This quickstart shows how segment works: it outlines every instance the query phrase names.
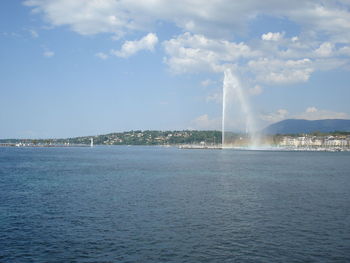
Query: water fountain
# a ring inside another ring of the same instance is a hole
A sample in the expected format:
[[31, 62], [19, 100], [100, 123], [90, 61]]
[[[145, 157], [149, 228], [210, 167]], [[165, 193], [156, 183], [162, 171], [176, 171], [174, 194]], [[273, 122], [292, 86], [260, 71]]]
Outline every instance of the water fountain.
[[231, 96], [235, 96], [240, 104], [241, 111], [244, 117], [245, 121], [245, 129], [250, 139], [248, 147], [253, 148], [259, 146], [259, 137], [257, 133], [253, 116], [250, 106], [247, 100], [241, 84], [238, 78], [233, 74], [231, 69], [227, 68], [224, 72], [223, 91], [222, 114], [222, 148], [226, 148], [228, 147], [225, 136], [226, 128], [227, 104], [228, 101]]

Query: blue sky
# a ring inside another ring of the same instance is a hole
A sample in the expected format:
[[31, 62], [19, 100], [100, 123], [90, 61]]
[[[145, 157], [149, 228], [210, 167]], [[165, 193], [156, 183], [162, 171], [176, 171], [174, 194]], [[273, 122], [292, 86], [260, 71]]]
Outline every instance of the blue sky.
[[[317, 119], [334, 118], [350, 118], [349, 100], [350, 96], [350, 2], [345, 0], [291, 2], [282, 0], [210, 1], [111, 0], [33, 0], [23, 1], [2, 1], [0, 11], [0, 89], [1, 93], [0, 114], [0, 138], [45, 138], [78, 136], [139, 129], [219, 129], [221, 125], [222, 83], [225, 69], [229, 68], [239, 78], [259, 128], [277, 121], [289, 118]], [[234, 131], [243, 131], [245, 127], [238, 102], [234, 95], [230, 99], [230, 107], [227, 127]]]

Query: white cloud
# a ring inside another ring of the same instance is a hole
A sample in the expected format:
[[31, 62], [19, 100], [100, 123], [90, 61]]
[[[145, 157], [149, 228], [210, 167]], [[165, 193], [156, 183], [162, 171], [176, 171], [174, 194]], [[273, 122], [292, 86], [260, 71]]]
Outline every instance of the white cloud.
[[281, 32], [271, 33], [273, 32], [269, 32], [267, 33], [262, 35], [261, 38], [262, 40], [269, 41], [278, 41], [282, 39], [285, 33], [284, 32], [280, 33]]
[[58, 0], [54, 1], [50, 0], [29, 0], [24, 2], [25, 5], [33, 7], [33, 12], [43, 14], [46, 21], [53, 26], [60, 26], [67, 25], [74, 31], [83, 35], [87, 35], [101, 33], [105, 33], [122, 34], [127, 26], [127, 17], [121, 6], [117, 1], [111, 0], [105, 0], [101, 1], [97, 0], [88, 1], [82, 0], [76, 0], [72, 1], [68, 0]]
[[89, 1], [83, 0], [27, 0], [23, 3], [32, 8], [33, 12], [42, 14], [47, 22], [55, 26], [68, 25], [72, 30], [84, 35], [89, 34], [105, 33], [122, 34], [130, 30], [149, 30], [158, 21], [167, 21], [175, 24], [185, 31], [213, 36], [223, 36], [231, 35], [231, 32], [241, 32], [245, 30], [248, 23], [260, 15], [265, 15], [274, 17], [284, 17], [302, 26], [305, 31], [313, 31], [322, 32], [340, 39], [350, 39], [350, 16], [349, 11], [350, 3], [346, 1], [338, 1], [332, 0], [328, 1], [318, 0], [291, 1], [287, 0], [258, 0], [236, 1], [229, 0], [213, 1], [204, 1], [182, 0], [173, 1], [145, 0], [141, 1], [135, 0], [93, 0]]
[[327, 110], [320, 110], [315, 107], [311, 106], [313, 107], [308, 107], [304, 112], [295, 116], [294, 117], [294, 118], [299, 119], [313, 120], [326, 119], [349, 119], [350, 117], [350, 115], [346, 113], [342, 112], [338, 112]]
[[307, 6], [302, 7], [299, 11], [296, 9], [287, 11], [287, 16], [292, 20], [303, 26], [304, 31], [315, 32], [320, 33], [329, 36], [331, 40], [343, 42], [346, 41], [350, 41], [350, 13], [349, 11], [350, 3], [348, 0], [345, 4], [345, 0], [341, 5], [338, 1], [314, 1], [306, 4]]
[[342, 55], [350, 56], [350, 46], [345, 46], [341, 48], [338, 50], [338, 52], [341, 56]]
[[[327, 42], [321, 43], [316, 47], [317, 42], [304, 43], [299, 38], [294, 41], [290, 39], [284, 39], [279, 43], [285, 48], [281, 50], [271, 42], [271, 44], [258, 44], [254, 43], [254, 48], [243, 42], [238, 43], [225, 40], [209, 38], [203, 35], [192, 34], [188, 32], [163, 42], [163, 46], [166, 54], [164, 61], [169, 67], [172, 72], [177, 74], [201, 72], [221, 72], [227, 67], [235, 68], [242, 74], [248, 74], [250, 79], [258, 85], [263, 83], [268, 84], [293, 84], [308, 81], [312, 73], [317, 70], [328, 70], [342, 67], [348, 63], [347, 57], [334, 57], [332, 53], [336, 54], [333, 43]], [[344, 46], [341, 51], [344, 55], [348, 51]], [[267, 42], [263, 40], [260, 42]]]
[[95, 56], [103, 60], [109, 59], [107, 58], [110, 57], [106, 54], [102, 52], [99, 52], [95, 54]]
[[43, 52], [43, 56], [47, 58], [50, 58], [54, 56], [55, 54], [53, 51], [47, 50]]
[[331, 57], [329, 58], [323, 58], [315, 59], [313, 63], [314, 69], [317, 70], [322, 71], [326, 71], [339, 68], [344, 68], [349, 62], [350, 61], [344, 58], [335, 58]]
[[120, 50], [112, 50], [111, 53], [119, 57], [121, 57], [126, 58], [131, 56], [142, 50], [145, 50], [154, 51], [155, 46], [158, 42], [158, 38], [156, 34], [152, 33], [150, 33], [145, 36], [139, 40], [131, 41], [126, 41], [122, 46]]
[[263, 58], [256, 60], [252, 60], [248, 62], [248, 67], [251, 71], [255, 73], [257, 80], [264, 83], [275, 84], [288, 84], [302, 82], [306, 82], [309, 78], [311, 74], [314, 70], [312, 65], [311, 60], [306, 58], [297, 60], [289, 60], [273, 59]]
[[318, 56], [323, 57], [328, 57], [332, 55], [333, 50], [334, 46], [333, 44], [329, 42], [324, 42], [326, 43], [322, 43], [319, 48], [315, 50], [315, 54]]
[[275, 112], [264, 114], [260, 114], [260, 119], [269, 123], [274, 123], [280, 121], [284, 119], [286, 119], [289, 114], [289, 112], [285, 109], [280, 109]]
[[256, 56], [259, 53], [252, 51], [245, 43], [236, 43], [223, 40], [210, 39], [202, 35], [193, 35], [187, 32], [175, 38], [162, 42], [167, 56], [164, 60], [166, 63], [174, 73], [184, 73], [204, 71], [222, 72], [224, 64], [230, 64], [242, 58], [247, 58]]
[[[221, 72], [227, 67], [235, 68], [239, 73], [248, 75], [250, 79], [257, 85], [266, 84], [293, 84], [308, 81], [312, 73], [317, 70], [328, 70], [342, 67], [348, 63], [348, 59], [344, 57], [335, 57], [330, 55], [333, 51], [329, 52], [329, 46], [333, 49], [333, 44], [328, 45], [328, 41], [318, 47], [322, 49], [316, 52], [313, 44], [309, 45], [303, 44], [298, 39], [295, 43], [289, 39], [283, 40], [283, 44], [289, 49], [282, 51], [278, 50], [273, 44], [259, 46], [255, 44], [254, 48], [243, 42], [238, 43], [225, 40], [212, 39], [202, 35], [198, 35], [187, 32], [162, 43], [166, 54], [164, 61], [169, 67], [172, 72], [178, 74], [202, 72]], [[341, 52], [346, 53], [347, 51], [344, 46]]]
[[270, 113], [266, 114], [260, 114], [260, 119], [265, 122], [269, 124], [277, 122], [286, 119], [303, 119], [310, 120], [333, 119], [350, 119], [350, 115], [348, 113], [331, 111], [332, 110], [321, 110], [313, 106], [309, 106], [311, 107], [306, 108], [304, 112], [297, 114], [291, 114], [285, 109], [280, 109], [275, 112]]
[[[23, 3], [32, 9], [33, 13], [41, 14], [47, 23], [53, 26], [67, 26], [72, 30], [83, 35], [88, 35], [102, 33], [110, 33], [115, 40], [134, 32], [147, 32], [155, 30], [158, 23], [164, 21], [175, 25], [181, 30], [186, 33], [163, 42], [163, 46], [166, 54], [164, 61], [173, 73], [214, 72], [222, 72], [227, 66], [239, 68], [240, 73], [252, 74], [251, 78], [259, 85], [263, 83], [276, 84], [288, 84], [308, 81], [312, 73], [316, 70], [327, 70], [345, 66], [349, 60], [350, 52], [347, 48], [350, 44], [350, 2], [345, 0], [308, 0], [300, 1], [278, 0], [258, 0], [236, 1], [229, 0], [211, 1], [180, 0], [176, 1], [145, 0], [141, 1], [135, 0], [73, 0], [27, 0]], [[300, 34], [289, 38], [284, 38], [285, 32], [268, 32], [246, 42], [235, 42], [229, 41], [243, 32], [248, 32], [247, 27], [255, 22], [257, 18], [263, 16], [286, 19], [300, 28]], [[142, 50], [153, 50], [158, 41], [157, 35], [151, 33], [141, 40], [133, 41], [126, 41], [119, 50], [112, 50], [112, 54], [121, 57], [128, 57]]]

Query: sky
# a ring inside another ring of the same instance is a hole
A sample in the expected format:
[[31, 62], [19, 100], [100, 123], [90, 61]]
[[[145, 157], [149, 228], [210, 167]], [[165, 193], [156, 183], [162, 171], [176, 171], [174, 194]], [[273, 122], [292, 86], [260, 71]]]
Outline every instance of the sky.
[[[297, 1], [275, 0], [207, 0], [142, 0], [5, 0], [0, 2], [0, 138], [59, 138], [94, 135], [132, 130], [145, 130], [220, 129], [222, 112], [222, 89], [225, 69], [230, 69], [239, 80], [258, 129], [280, 120], [294, 118], [313, 120], [333, 118], [350, 119], [350, 0], [311, 0]], [[229, 101], [227, 128], [233, 131], [245, 131], [245, 123], [238, 100], [233, 94]]]

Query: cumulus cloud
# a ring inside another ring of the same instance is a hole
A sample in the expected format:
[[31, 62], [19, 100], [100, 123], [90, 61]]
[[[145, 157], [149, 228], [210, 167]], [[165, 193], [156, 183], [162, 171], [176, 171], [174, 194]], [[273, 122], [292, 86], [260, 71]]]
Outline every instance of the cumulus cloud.
[[312, 65], [311, 60], [306, 58], [297, 60], [289, 60], [275, 59], [261, 58], [257, 60], [252, 60], [248, 62], [248, 66], [250, 70], [256, 74], [257, 78], [260, 82], [272, 84], [288, 84], [302, 82], [306, 82], [309, 78], [311, 74], [314, 70]]
[[206, 1], [180, 0], [176, 1], [132, 0], [106, 0], [102, 1], [96, 0], [89, 1], [81, 0], [70, 1], [66, 0], [27, 0], [23, 3], [32, 8], [33, 12], [42, 14], [47, 22], [55, 26], [68, 25], [72, 30], [84, 35], [88, 34], [105, 33], [122, 34], [130, 30], [149, 30], [157, 21], [162, 20], [174, 23], [183, 30], [211, 36], [229, 35], [233, 32], [241, 32], [245, 30], [248, 23], [260, 15], [284, 17], [302, 26], [304, 30], [324, 32], [340, 39], [350, 39], [350, 16], [349, 11], [350, 3], [346, 1], [338, 1], [306, 0], [302, 1], [274, 0], [268, 0], [262, 1], [258, 0], [238, 1], [225, 0], [219, 1]]
[[[348, 65], [350, 40], [350, 2], [342, 0], [332, 0], [328, 1], [318, 0], [291, 1], [285, 0], [258, 0], [236, 1], [227, 0], [215, 1], [204, 1], [183, 0], [173, 1], [145, 0], [141, 1], [135, 0], [93, 0], [89, 1], [83, 0], [27, 0], [23, 3], [31, 8], [32, 12], [43, 16], [46, 22], [52, 26], [65, 26], [82, 35], [89, 35], [103, 33], [111, 34], [115, 40], [134, 32], [145, 32], [154, 31], [158, 23], [164, 21], [175, 25], [185, 33], [181, 34], [163, 42], [163, 47], [166, 55], [164, 61], [173, 73], [214, 72], [221, 72], [227, 67], [236, 67], [244, 74], [248, 74], [257, 85], [264, 83], [281, 85], [308, 81], [312, 73], [317, 70], [328, 70]], [[283, 17], [300, 28], [300, 34], [290, 38], [284, 37], [289, 32], [268, 32], [246, 42], [233, 42], [234, 37], [244, 32], [248, 32], [247, 27], [256, 21], [261, 15], [279, 19]], [[151, 33], [141, 39], [134, 41], [126, 41], [119, 50], [112, 50], [112, 54], [125, 58], [133, 55], [142, 50], [153, 50], [158, 41], [156, 34]]]
[[[331, 56], [337, 51], [333, 51], [334, 45], [327, 42], [321, 44], [316, 48], [315, 44], [305, 44], [297, 40], [293, 42], [291, 39], [286, 39], [281, 42], [287, 49], [282, 51], [272, 44], [266, 45], [257, 45], [251, 46], [242, 42], [231, 42], [227, 40], [213, 39], [202, 35], [192, 34], [187, 32], [162, 43], [166, 54], [164, 61], [172, 72], [177, 74], [203, 72], [221, 72], [228, 67], [235, 68], [242, 74], [247, 74], [251, 80], [257, 84], [272, 84], [276, 85], [287, 84], [293, 84], [308, 81], [313, 72], [320, 70], [329, 70], [345, 66], [349, 60], [347, 57]], [[346, 46], [337, 52], [347, 53]]]
[[111, 53], [119, 57], [126, 58], [131, 56], [142, 50], [145, 50], [154, 51], [155, 46], [158, 42], [158, 38], [156, 34], [152, 33], [150, 33], [145, 36], [139, 40], [131, 41], [126, 41], [122, 46], [120, 50], [112, 50]]
[[329, 42], [324, 42], [326, 43], [322, 43], [319, 48], [315, 50], [315, 54], [318, 56], [323, 57], [328, 57], [332, 55], [333, 50], [334, 46], [333, 44]]
[[[331, 56], [335, 52], [333, 43], [325, 42], [316, 47], [316, 43], [307, 44], [303, 43], [298, 39], [286, 39], [281, 42], [285, 49], [281, 50], [272, 44], [266, 45], [257, 45], [251, 46], [242, 42], [231, 42], [227, 40], [215, 39], [210, 38], [203, 35], [193, 34], [187, 32], [162, 43], [166, 54], [164, 61], [169, 67], [172, 72], [179, 74], [183, 73], [206, 72], [221, 72], [227, 67], [237, 68], [243, 74], [248, 74], [250, 78], [258, 84], [293, 84], [308, 81], [312, 73], [317, 70], [328, 70], [342, 67], [348, 63], [348, 57]], [[348, 51], [344, 46], [341, 50], [342, 54], [346, 54]]]
[[262, 35], [261, 38], [262, 40], [269, 41], [278, 41], [282, 39], [284, 35], [284, 31], [283, 33], [277, 32], [275, 33], [269, 32], [267, 33]]
[[224, 64], [230, 64], [242, 58], [247, 58], [256, 56], [260, 53], [251, 50], [249, 46], [241, 42], [240, 43], [230, 42], [226, 40], [221, 40], [211, 39], [201, 35], [194, 35], [188, 32], [183, 34], [162, 43], [167, 55], [164, 61], [174, 73], [186, 73], [202, 71], [222, 72]]
[[264, 113], [260, 114], [260, 119], [266, 122], [271, 123], [277, 122], [287, 118], [287, 117], [289, 114], [289, 112], [285, 109], [279, 109], [275, 112], [269, 113]]
[[315, 1], [312, 3], [307, 3], [308, 7], [303, 6], [300, 10], [299, 14], [297, 10], [290, 10], [287, 13], [288, 17], [292, 20], [303, 26], [304, 31], [315, 32], [321, 33], [329, 37], [335, 41], [344, 42], [350, 42], [350, 11], [349, 13], [350, 2], [346, 2], [340, 3], [340, 1]]
[[350, 56], [350, 45], [346, 46], [345, 46], [339, 49], [338, 51], [339, 55], [343, 55]]
[[311, 106], [312, 107], [309, 107], [302, 113], [295, 116], [293, 118], [310, 120], [329, 119], [349, 119], [350, 117], [350, 115], [346, 113], [342, 112], [338, 112], [327, 110], [320, 110], [315, 107]]
[[100, 33], [105, 33], [122, 34], [127, 26], [127, 20], [128, 18], [122, 10], [117, 1], [109, 0], [100, 1], [96, 0], [91, 1], [79, 0], [70, 1], [64, 0], [58, 0], [54, 1], [48, 0], [29, 0], [24, 2], [24, 4], [33, 8], [33, 13], [38, 13], [43, 14], [45, 20], [50, 24], [54, 26], [62, 26], [66, 25], [76, 32], [83, 35], [88, 35]]
[[319, 109], [313, 106], [311, 106], [307, 108], [302, 113], [296, 114], [291, 114], [285, 109], [280, 109], [275, 112], [269, 113], [264, 113], [260, 114], [260, 120], [261, 120], [267, 124], [269, 124], [277, 122], [286, 119], [304, 119], [309, 120], [332, 119], [350, 119], [350, 115], [347, 113], [341, 112], [337, 112], [329, 110]]

